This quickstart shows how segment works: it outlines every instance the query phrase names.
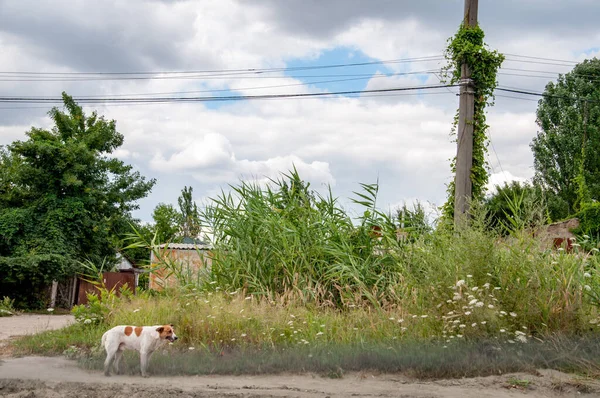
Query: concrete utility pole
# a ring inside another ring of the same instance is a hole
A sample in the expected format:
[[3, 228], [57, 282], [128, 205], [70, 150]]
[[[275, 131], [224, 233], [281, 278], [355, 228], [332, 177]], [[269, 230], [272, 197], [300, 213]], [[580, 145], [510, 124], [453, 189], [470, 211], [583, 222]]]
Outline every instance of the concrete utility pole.
[[[471, 77], [471, 68], [464, 62], [461, 68], [459, 118], [457, 136], [457, 150], [455, 184], [454, 224], [457, 225], [468, 215], [469, 207], [469, 202], [472, 196], [472, 186], [471, 175], [473, 151], [474, 87]], [[478, 0], [465, 0], [464, 5], [464, 26], [477, 26]]]

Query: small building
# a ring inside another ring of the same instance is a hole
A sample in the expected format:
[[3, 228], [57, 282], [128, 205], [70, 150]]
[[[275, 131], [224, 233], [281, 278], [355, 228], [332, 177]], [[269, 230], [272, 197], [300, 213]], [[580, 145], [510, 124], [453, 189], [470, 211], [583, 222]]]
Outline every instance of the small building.
[[179, 284], [194, 283], [200, 281], [209, 270], [212, 264], [212, 247], [207, 243], [189, 238], [185, 238], [183, 243], [172, 243], [160, 245], [158, 249], [151, 252], [151, 270], [149, 280], [149, 289], [160, 290], [166, 287], [173, 287]]

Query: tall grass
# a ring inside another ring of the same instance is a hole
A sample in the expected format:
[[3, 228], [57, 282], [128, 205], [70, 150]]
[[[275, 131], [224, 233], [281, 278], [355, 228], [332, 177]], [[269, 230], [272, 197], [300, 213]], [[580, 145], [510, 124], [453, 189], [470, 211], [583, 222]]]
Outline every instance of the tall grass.
[[[230, 290], [241, 289], [254, 294], [279, 297], [340, 307], [360, 301], [368, 301], [375, 304], [382, 300], [392, 300], [390, 286], [399, 283], [403, 265], [390, 250], [400, 248], [396, 236], [396, 228], [389, 216], [376, 210], [377, 185], [362, 185], [364, 191], [356, 193], [355, 201], [366, 209], [356, 226], [331, 193], [323, 196], [311, 191], [295, 170], [264, 188], [256, 183], [243, 182], [232, 189], [232, 193], [221, 193], [203, 213], [204, 222], [215, 234], [215, 254], [212, 267], [212, 275], [217, 285]], [[376, 238], [374, 227], [382, 237]]]
[[[204, 222], [214, 233], [214, 254], [210, 273], [200, 278], [192, 278], [174, 268], [171, 274], [179, 281], [179, 287], [158, 293], [145, 292], [135, 297], [126, 296], [114, 302], [102, 324], [79, 324], [61, 333], [45, 335], [56, 350], [69, 346], [64, 334], [72, 333], [81, 348], [87, 351], [96, 346], [98, 333], [84, 331], [102, 329], [119, 324], [142, 325], [174, 323], [180, 340], [174, 347], [219, 356], [243, 352], [270, 358], [276, 363], [289, 356], [278, 356], [282, 350], [316, 355], [333, 367], [342, 365], [354, 369], [356, 357], [342, 353], [348, 349], [366, 358], [371, 349], [384, 359], [389, 346], [400, 357], [413, 347], [433, 345], [432, 351], [455, 352], [463, 347], [479, 347], [493, 357], [499, 348], [511, 352], [546, 352], [526, 363], [532, 366], [547, 361], [550, 366], [589, 366], [597, 370], [598, 361], [587, 358], [580, 364], [571, 356], [565, 357], [562, 348], [581, 340], [595, 353], [598, 347], [587, 343], [599, 327], [600, 259], [584, 251], [566, 252], [545, 247], [521, 226], [531, 227], [531, 222], [521, 220], [500, 232], [490, 228], [484, 211], [475, 204], [472, 219], [467, 227], [454, 230], [443, 225], [406, 239], [398, 239], [398, 226], [393, 218], [377, 209], [377, 185], [361, 185], [362, 191], [356, 193], [355, 203], [365, 210], [357, 220], [351, 219], [330, 192], [325, 197], [311, 191], [295, 170], [266, 186], [242, 182], [231, 194], [221, 193], [203, 213]], [[18, 344], [22, 352], [45, 352], [36, 337], [22, 339]], [[336, 352], [346, 359], [340, 362], [332, 361], [322, 352]], [[392, 361], [390, 367], [405, 366]], [[169, 261], [160, 266], [174, 267]]]
[[[339, 205], [330, 192], [325, 197], [313, 192], [294, 170], [266, 187], [244, 181], [229, 194], [222, 193], [203, 213], [204, 221], [215, 233], [215, 255], [212, 268], [212, 284], [226, 290], [297, 303], [307, 303], [341, 309], [367, 305], [373, 309], [398, 309], [401, 313], [420, 314], [441, 317], [450, 312], [453, 319], [471, 325], [471, 318], [485, 318], [494, 324], [535, 333], [554, 331], [576, 333], [589, 329], [589, 321], [597, 318], [597, 309], [591, 297], [600, 290], [598, 257], [584, 253], [570, 254], [549, 250], [524, 229], [542, 219], [524, 220], [525, 213], [516, 208], [513, 216], [518, 222], [502, 231], [491, 229], [484, 209], [473, 203], [473, 217], [468, 227], [456, 231], [441, 225], [432, 232], [406, 240], [398, 239], [399, 228], [391, 216], [376, 209], [378, 185], [361, 184], [362, 191], [355, 193], [355, 203], [363, 207], [364, 213], [354, 222]], [[541, 213], [528, 209], [527, 214]]]

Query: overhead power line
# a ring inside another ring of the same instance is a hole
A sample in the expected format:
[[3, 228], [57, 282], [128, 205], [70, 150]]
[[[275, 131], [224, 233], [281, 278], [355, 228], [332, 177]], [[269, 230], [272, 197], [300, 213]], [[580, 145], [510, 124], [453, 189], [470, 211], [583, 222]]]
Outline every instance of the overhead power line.
[[[273, 94], [259, 95], [208, 96], [179, 97], [127, 98], [120, 98], [108, 97], [102, 98], [80, 97], [74, 97], [74, 100], [82, 104], [113, 103], [154, 103], [177, 102], [209, 102], [270, 99], [322, 97], [326, 97], [338, 95], [343, 95], [377, 93], [387, 93], [404, 91], [427, 90], [451, 87], [457, 87], [454, 85], [432, 85], [428, 86], [401, 87], [384, 89], [364, 90], [354, 90], [330, 92], [310, 93]], [[0, 98], [0, 102], [7, 103], [23, 103], [27, 104], [42, 103], [51, 104], [58, 103], [62, 103], [63, 99], [59, 97], [48, 98], [36, 97], [16, 97], [4, 96]]]
[[520, 94], [541, 97], [545, 97], [561, 99], [580, 101], [584, 102], [593, 103], [599, 103], [600, 101], [595, 100], [586, 98], [555, 95], [524, 90], [511, 88], [501, 87], [497, 87], [496, 90], [507, 92]]
[[371, 65], [383, 65], [407, 63], [435, 61], [444, 59], [443, 55], [436, 55], [434, 56], [429, 56], [410, 58], [374, 61], [355, 63], [329, 64], [321, 65], [290, 67], [268, 68], [217, 69], [211, 70], [166, 71], [143, 71], [133, 72], [129, 71], [115, 72], [48, 72], [26, 71], [0, 71], [0, 75], [8, 75], [3, 77], [25, 76], [33, 78], [40, 77], [52, 77], [56, 78], [79, 77], [88, 78], [91, 76], [121, 76], [125, 77], [133, 75], [180, 75], [223, 76], [272, 73], [303, 71], [366, 66]]

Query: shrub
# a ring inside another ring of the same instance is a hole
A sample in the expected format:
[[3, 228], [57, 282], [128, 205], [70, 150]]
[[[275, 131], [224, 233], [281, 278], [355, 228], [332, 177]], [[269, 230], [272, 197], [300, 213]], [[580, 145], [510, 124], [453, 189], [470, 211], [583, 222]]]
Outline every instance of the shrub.
[[0, 317], [10, 316], [14, 315], [16, 311], [14, 307], [14, 300], [9, 298], [5, 296], [0, 302]]
[[20, 257], [0, 257], [0, 274], [2, 277], [0, 280], [0, 296], [10, 295], [14, 300], [15, 306], [19, 308], [44, 308], [47, 304], [47, 296], [46, 287], [55, 280], [59, 281], [73, 275], [77, 267], [74, 261], [67, 257], [51, 254], [43, 254], [41, 255], [32, 255]]

